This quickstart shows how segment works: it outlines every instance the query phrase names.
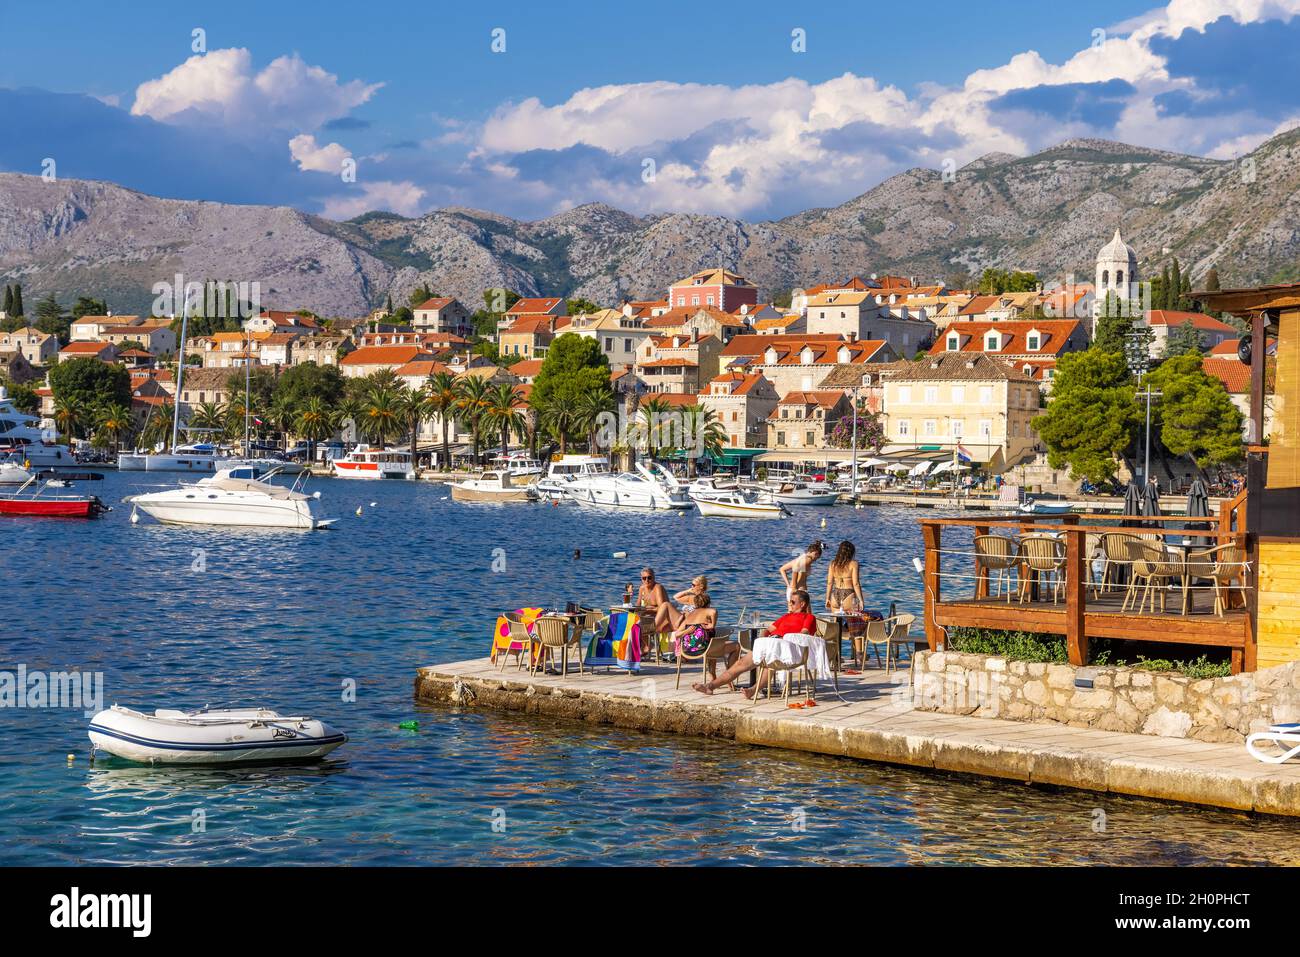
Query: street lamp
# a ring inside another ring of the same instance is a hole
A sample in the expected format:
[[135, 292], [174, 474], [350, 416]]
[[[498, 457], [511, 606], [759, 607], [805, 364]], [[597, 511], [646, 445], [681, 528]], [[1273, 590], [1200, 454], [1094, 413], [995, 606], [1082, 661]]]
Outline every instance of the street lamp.
[[[1143, 327], [1128, 334], [1125, 338], [1125, 357], [1130, 373], [1135, 376], [1140, 384], [1149, 367], [1152, 334], [1149, 327]], [[1144, 461], [1142, 480], [1143, 487], [1151, 480], [1149, 466], [1150, 450], [1151, 399], [1161, 397], [1161, 391], [1152, 391], [1148, 383], [1142, 392], [1136, 394], [1134, 399], [1142, 399], [1145, 403], [1145, 428]]]

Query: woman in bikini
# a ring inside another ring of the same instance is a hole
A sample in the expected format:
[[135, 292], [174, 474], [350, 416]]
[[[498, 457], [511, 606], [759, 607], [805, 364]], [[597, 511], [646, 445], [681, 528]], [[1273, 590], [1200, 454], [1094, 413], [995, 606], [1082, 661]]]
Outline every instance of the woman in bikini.
[[829, 566], [827, 575], [825, 605], [829, 611], [860, 612], [864, 606], [859, 577], [859, 564], [855, 557], [855, 546], [848, 540], [841, 542]]
[[687, 613], [682, 616], [680, 625], [673, 630], [673, 646], [676, 653], [697, 657], [705, 651], [714, 635], [717, 618], [717, 610], [711, 607], [711, 600], [707, 592], [699, 592], [694, 595], [695, 606]]
[[[675, 594], [673, 600], [681, 603], [680, 610], [670, 602], [664, 602], [659, 605], [656, 611], [654, 626], [657, 633], [674, 631], [681, 627], [688, 616], [698, 608], [708, 607], [707, 578], [701, 575], [692, 580], [691, 587]], [[702, 595], [705, 600], [702, 605], [699, 599]]]
[[812, 565], [823, 553], [824, 547], [822, 541], [815, 541], [806, 548], [805, 552], [781, 566], [779, 571], [786, 589], [787, 600], [797, 591], [806, 590], [809, 571]]

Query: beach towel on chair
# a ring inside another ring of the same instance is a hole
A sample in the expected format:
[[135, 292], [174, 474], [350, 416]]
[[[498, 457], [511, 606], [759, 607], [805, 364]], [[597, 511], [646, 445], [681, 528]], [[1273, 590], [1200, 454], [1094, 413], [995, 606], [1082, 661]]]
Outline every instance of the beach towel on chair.
[[[495, 661], [498, 654], [502, 652], [519, 652], [523, 650], [521, 642], [517, 641], [512, 642], [509, 635], [509, 625], [504, 615], [497, 617], [490, 655], [491, 660]], [[534, 634], [534, 621], [543, 614], [544, 608], [525, 608], [517, 610], [513, 614], [523, 622], [529, 635]]]
[[614, 666], [633, 672], [639, 672], [641, 659], [639, 615], [629, 612], [618, 612], [611, 615], [603, 633], [593, 636], [587, 646], [584, 666]]

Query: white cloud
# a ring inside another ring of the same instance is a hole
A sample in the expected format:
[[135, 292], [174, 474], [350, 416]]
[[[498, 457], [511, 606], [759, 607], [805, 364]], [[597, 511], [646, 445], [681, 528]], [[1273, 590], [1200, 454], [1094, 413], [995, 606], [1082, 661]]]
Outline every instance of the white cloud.
[[337, 143], [330, 143], [324, 146], [318, 146], [315, 137], [309, 134], [299, 134], [291, 139], [288, 144], [291, 156], [301, 170], [307, 170], [337, 174], [341, 171], [344, 161], [352, 157], [352, 152]]
[[263, 135], [267, 126], [280, 129], [316, 129], [327, 120], [339, 117], [369, 100], [383, 84], [367, 84], [357, 79], [341, 84], [338, 77], [317, 66], [308, 65], [296, 54], [278, 57], [260, 71], [255, 71], [249, 50], [231, 47], [192, 57], [159, 78], [147, 81], [138, 86], [130, 112], [164, 122], [203, 121], [220, 123], [223, 127], [253, 136]]
[[402, 215], [413, 216], [421, 212], [421, 201], [426, 193], [424, 189], [409, 181], [377, 181], [373, 182], [359, 182], [347, 191], [327, 199], [323, 204], [322, 215], [333, 219], [346, 220], [373, 210], [388, 210]]

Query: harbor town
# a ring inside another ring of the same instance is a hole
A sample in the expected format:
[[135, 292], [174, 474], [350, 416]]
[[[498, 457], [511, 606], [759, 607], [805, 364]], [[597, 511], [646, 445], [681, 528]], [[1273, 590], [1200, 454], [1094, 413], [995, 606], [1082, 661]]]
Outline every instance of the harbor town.
[[[56, 72], [35, 56], [50, 10], [7, 9], [0, 100], [0, 578], [10, 599], [0, 632], [0, 873], [25, 876], [0, 909], [15, 928], [135, 939], [349, 945], [426, 915], [506, 936], [511, 881], [533, 894], [539, 867], [583, 913], [625, 933], [649, 901], [682, 900], [724, 866], [739, 908], [765, 894], [827, 926], [813, 882], [852, 872], [912, 933], [971, 940], [995, 915], [1017, 939], [1168, 929], [1218, 933], [1282, 926], [1286, 868], [1300, 859], [1300, 113], [1285, 76], [1300, 38], [1300, 0], [994, 6], [746, 8], [379, 4], [96, 8], [71, 2]], [[257, 918], [214, 922], [203, 908], [247, 901]], [[433, 889], [414, 868], [456, 869], [462, 881]], [[927, 921], [935, 898], [975, 919]]]

